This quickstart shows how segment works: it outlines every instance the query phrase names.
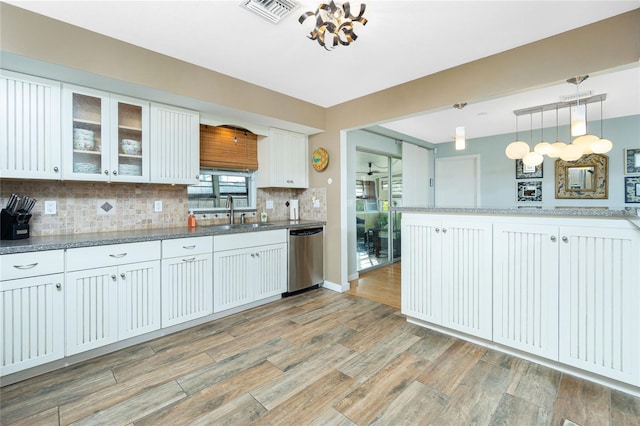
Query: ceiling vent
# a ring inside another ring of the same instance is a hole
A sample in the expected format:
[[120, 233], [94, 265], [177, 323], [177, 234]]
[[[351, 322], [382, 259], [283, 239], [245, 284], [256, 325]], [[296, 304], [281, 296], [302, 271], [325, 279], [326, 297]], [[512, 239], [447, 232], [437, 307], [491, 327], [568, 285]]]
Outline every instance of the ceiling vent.
[[277, 23], [295, 9], [299, 5], [297, 2], [289, 0], [243, 0], [240, 5], [250, 10], [274, 23]]

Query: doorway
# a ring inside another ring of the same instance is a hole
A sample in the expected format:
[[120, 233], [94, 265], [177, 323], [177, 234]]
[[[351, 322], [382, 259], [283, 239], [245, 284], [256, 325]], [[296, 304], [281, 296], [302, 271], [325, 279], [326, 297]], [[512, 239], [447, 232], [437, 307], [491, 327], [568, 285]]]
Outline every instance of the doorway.
[[402, 158], [357, 149], [356, 154], [355, 206], [356, 212], [356, 252], [358, 273], [400, 260], [401, 254], [401, 234], [400, 230], [401, 212], [393, 212], [392, 207], [402, 207]]

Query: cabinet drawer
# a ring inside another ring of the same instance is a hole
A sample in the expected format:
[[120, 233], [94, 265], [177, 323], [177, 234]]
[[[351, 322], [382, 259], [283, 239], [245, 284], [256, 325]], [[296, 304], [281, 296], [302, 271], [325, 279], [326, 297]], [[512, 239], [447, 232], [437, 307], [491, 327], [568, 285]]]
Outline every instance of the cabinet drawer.
[[67, 249], [67, 270], [72, 271], [89, 269], [124, 264], [154, 260], [159, 260], [161, 247], [160, 241], [151, 241], [147, 242], [108, 245], [82, 248]]
[[211, 253], [213, 249], [213, 237], [209, 236], [204, 236], [202, 237], [195, 237], [166, 240], [162, 240], [162, 257], [166, 259], [174, 257]]
[[279, 229], [281, 230], [276, 230], [253, 232], [238, 234], [230, 234], [214, 236], [214, 252], [244, 248], [249, 247], [253, 247], [271, 244], [283, 243], [287, 242], [287, 229]]
[[0, 269], [1, 273], [0, 280], [8, 280], [64, 272], [64, 250], [52, 250], [52, 251], [32, 252], [25, 253], [11, 254], [0, 256]]

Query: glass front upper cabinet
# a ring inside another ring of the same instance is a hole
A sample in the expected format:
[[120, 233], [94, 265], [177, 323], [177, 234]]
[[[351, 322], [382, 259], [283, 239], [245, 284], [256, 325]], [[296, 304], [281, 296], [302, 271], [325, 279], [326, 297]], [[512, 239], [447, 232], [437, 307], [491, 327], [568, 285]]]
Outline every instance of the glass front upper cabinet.
[[63, 113], [65, 117], [63, 129], [63, 144], [65, 152], [64, 178], [74, 180], [102, 181], [149, 182], [148, 145], [148, 103], [143, 101], [84, 88], [65, 86], [63, 93]]

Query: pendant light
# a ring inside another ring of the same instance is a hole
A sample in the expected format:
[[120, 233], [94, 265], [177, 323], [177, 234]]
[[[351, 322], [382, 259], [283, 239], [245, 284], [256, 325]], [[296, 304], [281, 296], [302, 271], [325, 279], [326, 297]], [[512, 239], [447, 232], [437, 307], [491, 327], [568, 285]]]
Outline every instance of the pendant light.
[[587, 79], [588, 75], [578, 76], [567, 79], [567, 82], [576, 86], [576, 106], [571, 107], [570, 123], [571, 132], [571, 136], [578, 136], [586, 134], [586, 109], [585, 105], [580, 105], [579, 98], [579, 87], [580, 83]]
[[591, 144], [591, 148], [594, 153], [599, 154], [604, 154], [609, 152], [614, 147], [611, 141], [603, 138], [603, 123], [602, 102], [602, 98], [600, 101], [600, 119], [601, 123], [600, 134], [600, 138]]
[[556, 104], [556, 140], [552, 145], [551, 143], [551, 148], [548, 154], [547, 155], [551, 158], [559, 158], [566, 144], [560, 141], [558, 137], [558, 130], [559, 126], [558, 115], [558, 107]]
[[[462, 125], [455, 128], [455, 135], [454, 139], [455, 143], [455, 150], [462, 150], [466, 149], [465, 129]], [[468, 104], [465, 102], [461, 102], [453, 105], [454, 108], [460, 110]]]
[[545, 110], [541, 109], [541, 141], [537, 144], [535, 145], [534, 150], [537, 153], [541, 155], [548, 155], [552, 148], [550, 143], [544, 141], [544, 111]]
[[[543, 157], [541, 154], [534, 151], [532, 151], [525, 154], [525, 155], [522, 159], [523, 164], [527, 166], [535, 166], [540, 165], [543, 161]], [[532, 129], [533, 125], [532, 120], [532, 114], [530, 114], [530, 141], [533, 142], [533, 133]]]
[[516, 114], [516, 140], [508, 145], [505, 150], [505, 153], [507, 157], [513, 160], [517, 159], [521, 159], [529, 153], [530, 149], [529, 145], [525, 142], [519, 140], [518, 135], [519, 134], [518, 129], [518, 117]]

